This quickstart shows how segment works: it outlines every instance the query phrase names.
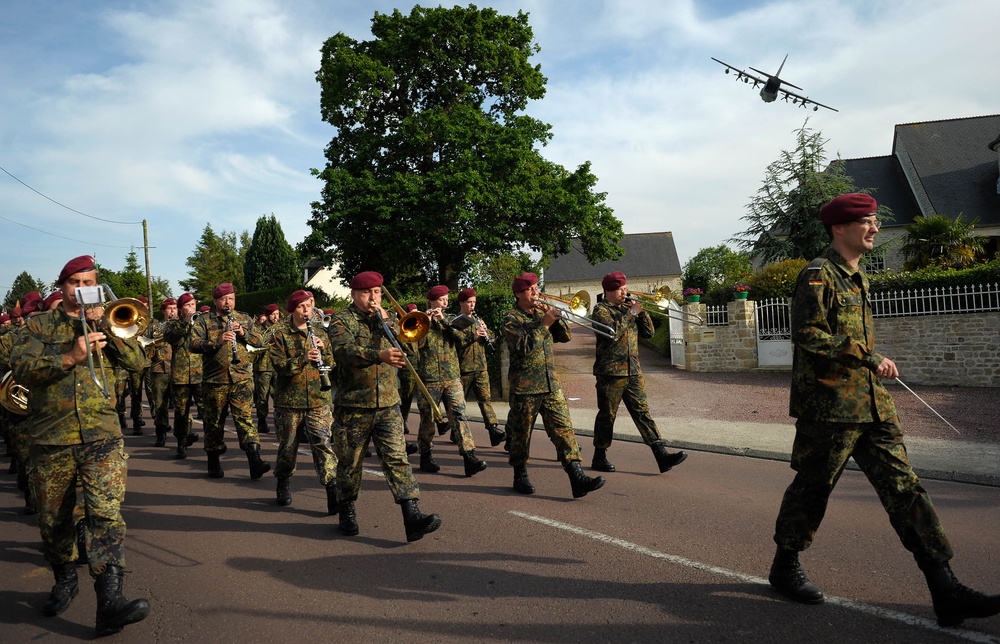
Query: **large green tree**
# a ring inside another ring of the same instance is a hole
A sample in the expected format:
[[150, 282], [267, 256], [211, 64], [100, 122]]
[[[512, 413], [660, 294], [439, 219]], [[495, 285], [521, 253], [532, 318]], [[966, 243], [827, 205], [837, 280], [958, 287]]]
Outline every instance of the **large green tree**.
[[[826, 202], [844, 193], [865, 191], [856, 188], [840, 163], [833, 162], [824, 170], [826, 159], [824, 147], [826, 142], [820, 132], [809, 129], [807, 120], [795, 133], [797, 146], [791, 151], [782, 150], [778, 159], [767, 167], [762, 185], [746, 207], [748, 213], [741, 218], [748, 223], [748, 228], [729, 240], [765, 263], [769, 263], [792, 258], [812, 259], [822, 253], [829, 244], [829, 238], [819, 218], [819, 210]], [[891, 210], [880, 205], [879, 216], [884, 219], [891, 218]]]
[[523, 114], [529, 101], [543, 98], [546, 79], [529, 58], [539, 51], [525, 13], [509, 16], [471, 5], [467, 8], [413, 8], [409, 15], [374, 13], [371, 41], [355, 41], [341, 32], [324, 42], [317, 79], [321, 87], [321, 117], [338, 131], [326, 149], [327, 167], [314, 173], [324, 182], [321, 201], [314, 202], [310, 224], [314, 231], [303, 248], [339, 266], [344, 281], [359, 270], [376, 269], [387, 276], [420, 273], [424, 280], [457, 286], [473, 254], [495, 254], [531, 249], [550, 257], [569, 252], [571, 239], [577, 236], [592, 263], [621, 257], [622, 226], [605, 202], [605, 194], [593, 191], [597, 181], [587, 161], [572, 172], [543, 158], [538, 150], [552, 138], [549, 125]]
[[40, 292], [43, 296], [47, 295], [46, 285], [43, 281], [36, 279], [26, 271], [22, 271], [14, 280], [3, 301], [4, 310], [11, 311], [18, 302], [23, 302], [24, 296], [28, 293], [34, 291]]
[[258, 220], [244, 261], [244, 278], [247, 291], [252, 292], [300, 283], [303, 278], [297, 253], [287, 241], [280, 224], [273, 213], [269, 216], [261, 216]]
[[700, 249], [683, 267], [682, 278], [684, 287], [699, 287], [706, 291], [714, 287], [725, 286], [731, 287], [735, 283], [745, 281], [752, 272], [752, 265], [749, 251], [735, 251], [724, 244], [718, 246]]
[[906, 227], [906, 235], [901, 251], [905, 259], [903, 266], [904, 270], [915, 270], [926, 267], [933, 266], [944, 268], [966, 268], [974, 263], [978, 255], [982, 253], [988, 238], [975, 233], [976, 220], [965, 222], [961, 213], [954, 219], [940, 214], [914, 217], [914, 223]]
[[251, 241], [248, 233], [244, 230], [238, 237], [236, 233], [223, 231], [217, 235], [208, 223], [192, 254], [187, 261], [190, 279], [178, 281], [182, 288], [193, 293], [199, 303], [211, 301], [211, 293], [218, 284], [225, 282], [232, 283], [238, 295], [245, 291], [245, 286], [243, 270], [245, 256]]

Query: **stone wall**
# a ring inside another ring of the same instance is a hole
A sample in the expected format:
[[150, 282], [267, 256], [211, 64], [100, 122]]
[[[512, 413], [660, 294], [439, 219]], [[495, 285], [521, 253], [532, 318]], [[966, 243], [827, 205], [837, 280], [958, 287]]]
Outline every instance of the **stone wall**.
[[[758, 367], [757, 354], [755, 308], [752, 300], [736, 300], [728, 303], [729, 326], [704, 326], [685, 324], [685, 357], [687, 370], [701, 372], [735, 372], [752, 370]], [[705, 304], [689, 304], [683, 307], [686, 312], [696, 314], [705, 319]]]

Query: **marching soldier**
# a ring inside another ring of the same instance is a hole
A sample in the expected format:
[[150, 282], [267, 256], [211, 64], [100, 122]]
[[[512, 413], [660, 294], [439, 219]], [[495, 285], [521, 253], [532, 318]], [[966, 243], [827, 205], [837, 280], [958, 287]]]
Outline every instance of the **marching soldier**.
[[[142, 393], [145, 371], [137, 373], [132, 373], [120, 368], [119, 372], [115, 374], [117, 383], [117, 389], [116, 393], [118, 401], [117, 410], [121, 427], [126, 428], [126, 393], [131, 401], [132, 436], [139, 436], [143, 434], [142, 428], [145, 423], [142, 417]], [[140, 296], [137, 300], [148, 306], [148, 299], [144, 296]]]
[[624, 403], [639, 431], [644, 443], [651, 448], [660, 472], [665, 473], [686, 459], [687, 455], [683, 450], [670, 454], [650, 413], [638, 353], [638, 337], [653, 338], [654, 328], [650, 316], [637, 299], [628, 300], [627, 277], [621, 272], [615, 271], [603, 277], [604, 300], [594, 307], [590, 318], [614, 330], [614, 339], [598, 334], [596, 338], [596, 357], [594, 365], [598, 407], [594, 428], [594, 455], [591, 468], [603, 472], [615, 472], [615, 467], [607, 458], [606, 453], [612, 442], [614, 425], [620, 403]]
[[602, 477], [591, 478], [582, 471], [579, 445], [573, 432], [571, 417], [554, 364], [552, 342], [570, 342], [571, 336], [569, 325], [556, 308], [539, 303], [538, 277], [533, 273], [525, 273], [513, 280], [512, 289], [516, 298], [516, 307], [504, 318], [505, 338], [510, 354], [509, 376], [511, 388], [510, 410], [506, 427], [510, 440], [509, 464], [514, 468], [513, 489], [522, 494], [533, 494], [535, 490], [527, 474], [531, 435], [536, 418], [541, 413], [545, 430], [558, 452], [570, 479], [573, 498], [579, 498], [602, 487], [606, 480]]
[[295, 473], [300, 430], [304, 430], [309, 442], [315, 467], [327, 495], [327, 508], [330, 515], [338, 514], [336, 482], [337, 457], [333, 449], [331, 436], [332, 416], [330, 391], [331, 387], [330, 372], [334, 359], [323, 325], [313, 317], [314, 298], [309, 291], [297, 290], [289, 296], [286, 310], [290, 315], [276, 324], [268, 350], [270, 361], [276, 373], [275, 390], [275, 414], [279, 451], [274, 473], [277, 478], [276, 492], [278, 504], [284, 506], [290, 505], [292, 500], [288, 479]]
[[490, 380], [487, 366], [486, 347], [492, 347], [494, 337], [485, 324], [475, 313], [477, 301], [476, 291], [470, 287], [459, 292], [457, 297], [462, 315], [474, 319], [477, 323], [461, 331], [457, 347], [460, 366], [460, 376], [464, 395], [473, 388], [489, 435], [491, 446], [496, 446], [505, 440], [505, 432], [499, 428], [499, 423], [491, 402], [491, 393]]
[[258, 433], [270, 433], [267, 418], [269, 414], [269, 399], [272, 394], [275, 372], [270, 361], [267, 349], [274, 328], [281, 318], [280, 310], [277, 304], [269, 304], [265, 309], [264, 321], [261, 326], [261, 334], [263, 339], [262, 350], [254, 353], [253, 371], [254, 377], [254, 400], [257, 417]]
[[152, 356], [146, 379], [147, 393], [153, 419], [156, 437], [155, 447], [164, 447], [166, 443], [166, 436], [169, 428], [168, 393], [171, 377], [172, 345], [163, 338], [167, 322], [178, 317], [177, 301], [173, 298], [167, 298], [160, 304], [164, 320], [160, 322], [151, 322], [149, 336], [155, 342], [146, 349]]
[[202, 356], [191, 351], [192, 332], [197, 305], [192, 293], [184, 293], [177, 299], [178, 317], [167, 319], [164, 326], [163, 337], [172, 349], [170, 380], [175, 402], [174, 413], [173, 434], [177, 441], [176, 459], [183, 459], [187, 458], [187, 449], [199, 439], [198, 435], [191, 430], [190, 408], [192, 404], [200, 408], [202, 371]]
[[[39, 506], [39, 524], [45, 558], [52, 565], [56, 582], [42, 610], [47, 616], [62, 614], [79, 591], [75, 564], [77, 543], [74, 516], [78, 482], [81, 486], [86, 512], [89, 565], [97, 596], [96, 633], [98, 637], [120, 632], [125, 626], [145, 619], [151, 610], [145, 598], [130, 602], [122, 596], [125, 524], [120, 511], [125, 491], [127, 459], [113, 400], [107, 400], [87, 368], [90, 350], [102, 351], [107, 361], [138, 372], [146, 365], [145, 357], [134, 338], [126, 340], [97, 331], [83, 334], [75, 288], [98, 286], [98, 274], [93, 258], [84, 256], [68, 261], [56, 281], [64, 294], [61, 308], [28, 321], [26, 340], [14, 348], [12, 359], [16, 380], [30, 390], [29, 405], [31, 436], [30, 458], [35, 468], [32, 479]], [[100, 319], [100, 308], [83, 312], [90, 319]]]
[[355, 504], [360, 491], [364, 453], [370, 441], [374, 443], [387, 482], [395, 500], [401, 506], [408, 543], [440, 528], [441, 520], [436, 514], [424, 515], [418, 507], [419, 490], [406, 455], [395, 370], [406, 365], [405, 354], [385, 335], [385, 330], [395, 333], [385, 322], [386, 314], [381, 305], [383, 279], [379, 273], [369, 271], [358, 274], [350, 281], [352, 304], [335, 315], [330, 327], [332, 347], [337, 365], [337, 383], [333, 432], [335, 448], [339, 459], [337, 475], [340, 506], [339, 527], [344, 535], [353, 536], [359, 533]]
[[223, 410], [228, 407], [231, 411], [236, 426], [240, 447], [246, 452], [251, 480], [258, 480], [270, 469], [270, 465], [261, 459], [258, 433], [253, 424], [250, 410], [253, 399], [252, 365], [247, 345], [261, 346], [261, 337], [252, 318], [244, 313], [235, 311], [236, 297], [231, 283], [221, 283], [213, 292], [214, 311], [200, 317], [194, 325], [191, 350], [203, 356], [203, 377], [202, 384], [205, 431], [205, 450], [208, 455], [208, 474], [210, 478], [221, 478], [225, 475], [220, 462], [221, 455], [226, 451]]

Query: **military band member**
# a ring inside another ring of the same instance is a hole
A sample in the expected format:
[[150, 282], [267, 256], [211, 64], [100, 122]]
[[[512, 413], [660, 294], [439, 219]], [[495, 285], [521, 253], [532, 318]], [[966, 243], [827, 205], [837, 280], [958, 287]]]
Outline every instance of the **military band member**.
[[627, 278], [623, 273], [616, 271], [603, 276], [604, 299], [594, 307], [590, 318], [613, 329], [614, 337], [610, 338], [600, 334], [596, 335], [596, 357], [593, 370], [596, 380], [598, 410], [594, 426], [594, 455], [591, 468], [605, 472], [615, 472], [615, 467], [607, 458], [606, 453], [612, 442], [614, 425], [620, 403], [624, 403], [645, 444], [651, 448], [660, 472], [665, 473], [686, 459], [687, 455], [683, 450], [670, 454], [650, 413], [638, 352], [638, 338], [653, 338], [654, 328], [650, 316], [637, 299], [628, 300]]
[[262, 346], [262, 339], [251, 317], [235, 310], [236, 298], [232, 283], [221, 283], [213, 292], [214, 309], [199, 318], [194, 325], [191, 350], [203, 356], [203, 375], [202, 384], [205, 431], [205, 450], [208, 455], [208, 473], [210, 478], [221, 478], [225, 475], [219, 458], [226, 451], [223, 410], [228, 407], [232, 414], [237, 431], [240, 447], [246, 452], [251, 480], [258, 480], [270, 469], [270, 465], [262, 460], [257, 430], [252, 423], [251, 410], [253, 395], [252, 362], [246, 345]]
[[[137, 436], [144, 434], [142, 428], [145, 424], [142, 418], [142, 391], [145, 372], [133, 373], [119, 368], [119, 372], [115, 374], [118, 388], [116, 392], [118, 401], [117, 410], [121, 427], [126, 428], [126, 395], [131, 399], [131, 405], [132, 435]], [[142, 304], [148, 306], [148, 300], [144, 295], [137, 298]]]
[[264, 321], [260, 326], [263, 343], [260, 348], [265, 349], [254, 353], [253, 371], [254, 375], [254, 401], [257, 417], [258, 433], [269, 433], [270, 431], [267, 421], [269, 413], [269, 399], [272, 395], [275, 373], [269, 358], [267, 349], [275, 325], [281, 320], [281, 313], [278, 304], [270, 304], [265, 307]]
[[[30, 458], [35, 468], [32, 479], [39, 506], [39, 523], [45, 558], [53, 567], [56, 582], [42, 612], [51, 616], [64, 612], [79, 591], [75, 564], [77, 543], [74, 515], [78, 483], [82, 484], [87, 523], [89, 565], [97, 596], [96, 633], [98, 637], [120, 632], [125, 626], [143, 620], [151, 610], [145, 598], [130, 602], [122, 596], [125, 524], [120, 511], [125, 492], [127, 461], [113, 398], [107, 401], [87, 365], [91, 349], [102, 351], [107, 362], [140, 372], [147, 360], [134, 338], [126, 340], [95, 331], [84, 335], [74, 289], [98, 285], [98, 274], [93, 258], [84, 256], [68, 261], [56, 281], [63, 293], [62, 307], [28, 321], [26, 341], [14, 348], [12, 359], [16, 380], [30, 390], [29, 411], [32, 418]], [[89, 319], [100, 320], [100, 308], [84, 312]], [[113, 379], [113, 370], [105, 372]]]
[[44, 299], [42, 306], [42, 311], [48, 311], [53, 310], [59, 307], [62, 301], [62, 291], [56, 290]]
[[849, 459], [853, 458], [876, 490], [903, 545], [911, 552], [925, 577], [940, 626], [956, 626], [968, 618], [980, 618], [1000, 614], [1000, 595], [986, 596], [959, 583], [949, 566], [953, 551], [930, 498], [908, 461], [902, 432], [892, 398], [880, 380], [899, 376], [895, 362], [876, 352], [868, 278], [858, 265], [863, 254], [872, 250], [878, 229], [876, 200], [865, 194], [843, 194], [822, 207], [819, 215], [832, 241], [829, 248], [799, 273], [790, 311], [794, 354], [789, 414], [798, 419], [790, 464], [797, 473], [782, 498], [774, 535], [777, 550], [769, 575], [770, 584], [789, 599], [808, 604], [823, 603], [824, 595], [800, 567], [798, 553], [810, 546], [824, 516], [830, 496]]
[[[415, 382], [409, 370], [404, 368], [399, 370], [397, 374], [399, 383], [400, 406], [404, 429], [404, 434], [409, 434], [408, 421], [408, 417], [411, 410], [413, 398], [416, 388]], [[407, 314], [418, 309], [417, 304], [408, 304], [403, 308]], [[414, 453], [416, 452], [415, 443], [411, 443], [414, 447]]]
[[199, 408], [201, 404], [202, 356], [191, 351], [192, 333], [197, 306], [194, 296], [190, 293], [184, 293], [177, 299], [178, 317], [166, 320], [164, 331], [164, 339], [172, 348], [170, 379], [175, 402], [174, 409], [173, 435], [177, 441], [176, 459], [183, 459], [187, 458], [187, 449], [199, 439], [198, 435], [191, 430], [192, 425], [190, 410], [192, 404]]
[[459, 452], [463, 455], [465, 476], [472, 476], [486, 469], [487, 464], [476, 456], [475, 445], [466, 416], [466, 404], [461, 381], [456, 343], [460, 340], [460, 332], [450, 326], [450, 317], [443, 313], [448, 303], [449, 287], [442, 285], [431, 287], [427, 294], [430, 328], [425, 337], [413, 346], [417, 352], [416, 370], [431, 396], [430, 402], [422, 394], [417, 400], [421, 419], [417, 443], [420, 455], [420, 470], [434, 473], [440, 471], [440, 466], [433, 460], [433, 440], [436, 428], [431, 405], [443, 402], [448, 416], [455, 419], [459, 440]]
[[290, 477], [295, 473], [300, 430], [304, 432], [309, 442], [314, 464], [321, 483], [326, 489], [328, 514], [333, 515], [338, 513], [336, 482], [337, 457], [333, 449], [331, 434], [332, 419], [331, 400], [331, 367], [335, 364], [325, 330], [320, 321], [313, 316], [314, 299], [311, 292], [296, 289], [289, 297], [286, 308], [288, 316], [276, 324], [268, 350], [270, 361], [275, 371], [275, 419], [279, 449], [274, 473], [277, 478], [276, 492], [278, 504], [284, 506], [290, 505], [292, 500], [289, 484]]
[[579, 498], [602, 487], [606, 480], [602, 477], [591, 478], [582, 471], [579, 445], [573, 432], [571, 417], [554, 364], [553, 342], [569, 342], [571, 338], [570, 326], [557, 309], [539, 303], [538, 277], [533, 273], [525, 273], [513, 280], [512, 287], [517, 304], [504, 320], [505, 341], [510, 352], [509, 376], [511, 391], [510, 408], [506, 429], [511, 439], [509, 461], [514, 470], [513, 490], [523, 494], [533, 494], [535, 490], [527, 474], [532, 429], [537, 417], [541, 413], [545, 431], [555, 446], [570, 480], [573, 498]]
[[364, 453], [369, 443], [373, 441], [387, 483], [402, 511], [407, 541], [412, 542], [439, 528], [442, 520], [436, 514], [424, 515], [418, 507], [419, 490], [406, 454], [395, 369], [405, 367], [405, 354], [382, 332], [386, 312], [381, 306], [383, 278], [379, 273], [369, 271], [358, 274], [350, 281], [352, 305], [335, 315], [330, 327], [331, 344], [336, 361], [337, 379], [333, 431], [335, 448], [339, 459], [337, 474], [340, 507], [339, 526], [343, 534], [353, 536], [359, 533], [355, 504], [360, 491]]
[[457, 297], [462, 315], [472, 318], [476, 323], [460, 332], [460, 339], [457, 344], [462, 387], [466, 398], [469, 391], [473, 389], [490, 438], [491, 446], [496, 446], [505, 440], [505, 432], [499, 428], [499, 423], [491, 402], [491, 389], [485, 348], [493, 346], [494, 336], [475, 312], [477, 301], [476, 291], [470, 287], [459, 292]]
[[155, 341], [145, 349], [151, 356], [151, 363], [146, 376], [147, 399], [149, 400], [151, 414], [153, 418], [156, 438], [154, 446], [163, 448], [166, 444], [166, 436], [170, 427], [167, 401], [171, 377], [172, 345], [163, 338], [167, 322], [178, 317], [177, 301], [173, 298], [167, 298], [161, 303], [162, 321], [152, 321], [147, 336]]

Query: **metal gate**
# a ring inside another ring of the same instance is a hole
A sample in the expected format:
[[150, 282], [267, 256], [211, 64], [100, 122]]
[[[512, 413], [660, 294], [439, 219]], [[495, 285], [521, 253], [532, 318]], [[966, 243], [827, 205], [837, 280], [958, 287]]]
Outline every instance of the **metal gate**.
[[772, 298], [755, 302], [756, 308], [758, 363], [759, 367], [783, 367], [792, 365], [793, 353], [791, 338], [789, 301], [784, 298]]
[[[684, 324], [679, 315], [669, 317], [669, 338], [671, 362], [675, 367], [686, 368], [684, 329]], [[681, 307], [671, 299], [668, 303], [668, 309], [676, 311], [682, 311]]]

